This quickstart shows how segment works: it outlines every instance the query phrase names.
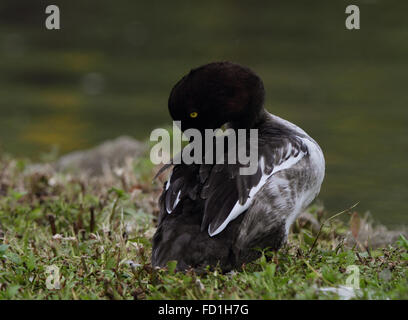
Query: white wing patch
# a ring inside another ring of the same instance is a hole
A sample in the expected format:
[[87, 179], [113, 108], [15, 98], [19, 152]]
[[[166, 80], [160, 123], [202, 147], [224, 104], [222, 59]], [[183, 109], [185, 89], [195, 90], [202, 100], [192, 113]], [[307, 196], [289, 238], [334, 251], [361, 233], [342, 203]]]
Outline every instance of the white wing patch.
[[[208, 232], [211, 237], [216, 235], [225, 229], [229, 222], [233, 220], [250, 207], [253, 202], [254, 197], [259, 190], [264, 186], [269, 177], [279, 171], [287, 169], [293, 166], [307, 154], [304, 152], [300, 151], [297, 156], [293, 157], [293, 156], [284, 161], [279, 165], [275, 166], [270, 174], [265, 174], [265, 165], [263, 156], [260, 158], [259, 165], [261, 169], [263, 174], [258, 184], [250, 190], [248, 198], [245, 203], [241, 205], [238, 200], [226, 219], [214, 232], [210, 233], [210, 225], [208, 228]], [[286, 154], [288, 157], [293, 147], [290, 145]]]
[[174, 208], [170, 209], [166, 206], [167, 213], [170, 214], [171, 214], [171, 213], [175, 208], [180, 200], [180, 198], [181, 190], [179, 190], [177, 197], [173, 205], [173, 207]]

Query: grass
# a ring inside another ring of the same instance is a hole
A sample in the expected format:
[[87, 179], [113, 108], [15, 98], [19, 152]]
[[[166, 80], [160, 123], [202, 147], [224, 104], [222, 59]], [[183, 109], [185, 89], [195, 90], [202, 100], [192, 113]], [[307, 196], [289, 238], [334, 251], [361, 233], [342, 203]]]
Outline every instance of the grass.
[[350, 275], [346, 269], [352, 265], [358, 266], [360, 289], [355, 290], [355, 299], [408, 299], [408, 242], [402, 235], [397, 242], [380, 249], [370, 249], [361, 244], [351, 248], [346, 246], [345, 238], [354, 232], [348, 223], [338, 219], [326, 220], [330, 215], [317, 205], [309, 208], [309, 212], [320, 222], [325, 221], [317, 236], [309, 224], [297, 222], [289, 238], [288, 244], [276, 253], [265, 251], [260, 259], [243, 267], [242, 271], [223, 274], [215, 268], [199, 275], [191, 271], [184, 273], [174, 273], [175, 263], [170, 261], [167, 268], [155, 270], [150, 264], [151, 242], [158, 210], [156, 203], [163, 181], [151, 182], [154, 171], [146, 159], [136, 163], [127, 162], [125, 168], [100, 178], [79, 177], [56, 173], [48, 167], [30, 170], [27, 162], [3, 156], [0, 165], [0, 299], [339, 299], [336, 292], [322, 292], [321, 288], [345, 286]]

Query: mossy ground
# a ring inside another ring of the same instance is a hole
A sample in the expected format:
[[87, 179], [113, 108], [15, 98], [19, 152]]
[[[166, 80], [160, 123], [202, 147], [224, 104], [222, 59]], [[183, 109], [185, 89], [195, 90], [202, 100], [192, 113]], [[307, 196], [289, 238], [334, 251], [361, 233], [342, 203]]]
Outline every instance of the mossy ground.
[[[334, 219], [324, 225], [317, 240], [310, 226], [297, 222], [286, 246], [276, 253], [265, 252], [260, 259], [243, 267], [241, 271], [223, 274], [218, 270], [211, 270], [199, 275], [191, 271], [184, 273], [174, 273], [175, 263], [169, 263], [168, 268], [157, 270], [150, 265], [151, 243], [157, 212], [156, 203], [163, 181], [151, 182], [154, 171], [148, 161], [143, 160], [136, 163], [128, 163], [124, 169], [114, 171], [105, 177], [92, 179], [55, 173], [52, 169], [27, 170], [27, 162], [3, 156], [0, 165], [0, 299], [339, 299], [336, 293], [321, 292], [320, 288], [344, 286], [348, 277], [347, 267], [354, 264], [359, 268], [360, 289], [355, 291], [356, 299], [408, 299], [408, 242], [402, 235], [399, 241], [380, 249], [371, 250], [363, 245], [347, 248], [344, 243], [345, 236], [350, 233], [349, 223]], [[58, 289], [47, 289], [47, 279], [51, 286], [55, 285], [49, 266], [58, 267], [60, 284]], [[324, 221], [330, 215], [315, 205], [308, 210], [320, 221]]]

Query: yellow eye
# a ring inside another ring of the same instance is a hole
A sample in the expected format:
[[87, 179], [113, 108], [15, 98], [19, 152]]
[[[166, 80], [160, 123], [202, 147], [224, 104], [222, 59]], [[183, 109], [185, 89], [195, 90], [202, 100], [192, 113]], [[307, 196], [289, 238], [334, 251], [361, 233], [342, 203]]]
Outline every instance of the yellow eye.
[[196, 112], [191, 112], [190, 115], [191, 118], [196, 118], [198, 115], [198, 113]]

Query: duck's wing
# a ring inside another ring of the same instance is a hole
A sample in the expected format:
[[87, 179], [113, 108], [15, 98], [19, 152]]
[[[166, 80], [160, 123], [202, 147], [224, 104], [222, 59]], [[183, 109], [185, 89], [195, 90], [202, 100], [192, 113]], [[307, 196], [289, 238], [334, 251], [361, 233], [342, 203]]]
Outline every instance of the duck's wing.
[[229, 223], [249, 208], [255, 195], [262, 187], [270, 176], [276, 172], [290, 167], [307, 154], [307, 148], [301, 137], [297, 136], [280, 137], [276, 138], [272, 136], [258, 141], [258, 161], [255, 173], [251, 175], [241, 175], [240, 171], [244, 166], [240, 164], [181, 164], [175, 165], [171, 174], [165, 185], [160, 201], [161, 207], [160, 221], [169, 214], [177, 214], [177, 206], [187, 198], [196, 201], [200, 201], [202, 205], [202, 215], [201, 232], [207, 228], [210, 236], [214, 236], [224, 230]]
[[262, 187], [270, 176], [277, 172], [291, 167], [307, 154], [308, 150], [301, 137], [297, 136], [288, 136], [288, 137], [276, 139], [277, 138], [266, 139], [259, 141], [258, 156], [258, 164], [256, 173], [252, 175], [242, 175], [239, 170], [243, 167], [239, 164], [231, 165], [230, 164], [202, 165], [200, 171], [204, 172], [200, 197], [205, 200], [204, 208], [204, 212], [201, 229], [208, 228], [208, 232], [210, 236], [214, 236], [224, 230], [230, 221], [236, 218], [250, 207], [253, 201], [254, 196]]
[[199, 169], [200, 165], [193, 164], [189, 165], [183, 164], [179, 164], [174, 166], [173, 170], [168, 180], [165, 185], [163, 190], [161, 202], [162, 202], [164, 211], [168, 214], [170, 214], [174, 211], [181, 199], [188, 197], [192, 200], [196, 200], [200, 186], [198, 176]]

